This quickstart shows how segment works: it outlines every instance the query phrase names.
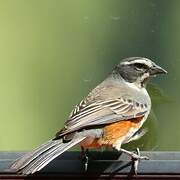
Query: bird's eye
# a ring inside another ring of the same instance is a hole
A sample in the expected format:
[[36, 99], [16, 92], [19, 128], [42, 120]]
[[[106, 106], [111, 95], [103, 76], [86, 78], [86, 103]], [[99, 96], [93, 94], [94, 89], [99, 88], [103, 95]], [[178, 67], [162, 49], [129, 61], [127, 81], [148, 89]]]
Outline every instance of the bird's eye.
[[148, 68], [147, 65], [140, 63], [135, 63], [134, 65], [137, 70], [143, 70]]

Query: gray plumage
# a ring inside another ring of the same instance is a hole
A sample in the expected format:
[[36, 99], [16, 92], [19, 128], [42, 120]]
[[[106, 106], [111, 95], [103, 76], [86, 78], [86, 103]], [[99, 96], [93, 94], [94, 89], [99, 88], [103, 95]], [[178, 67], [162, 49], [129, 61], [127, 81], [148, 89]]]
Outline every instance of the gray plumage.
[[72, 147], [87, 137], [79, 136], [78, 137], [74, 137], [70, 142], [66, 143], [62, 143], [62, 139], [58, 140], [51, 140], [39, 147], [35, 150], [29, 153], [28, 153], [23, 157], [14, 162], [12, 166], [11, 165], [11, 169], [20, 171], [19, 172], [19, 173], [28, 174], [32, 174], [35, 172], [40, 170], [45, 166], [51, 161], [61, 154], [65, 151]]
[[[106, 125], [121, 121], [122, 120], [127, 120], [138, 117], [143, 117], [143, 121], [140, 125], [140, 128], [146, 119], [151, 109], [151, 100], [145, 88], [145, 83], [150, 76], [159, 73], [165, 73], [165, 71], [150, 60], [146, 58], [136, 57], [132, 57], [124, 60], [115, 67], [110, 75], [105, 80], [89, 93], [87, 97], [77, 105], [71, 113], [62, 130], [57, 133], [55, 138], [42, 145], [33, 151], [25, 155], [25, 156], [14, 162], [10, 168], [24, 174], [31, 174], [42, 169], [45, 166], [51, 161], [65, 151], [89, 137], [99, 138], [103, 136], [103, 129]], [[118, 141], [115, 148], [119, 150], [121, 144], [126, 143], [138, 138], [136, 131], [131, 132], [122, 142]], [[143, 132], [139, 133], [139, 137], [143, 135]]]

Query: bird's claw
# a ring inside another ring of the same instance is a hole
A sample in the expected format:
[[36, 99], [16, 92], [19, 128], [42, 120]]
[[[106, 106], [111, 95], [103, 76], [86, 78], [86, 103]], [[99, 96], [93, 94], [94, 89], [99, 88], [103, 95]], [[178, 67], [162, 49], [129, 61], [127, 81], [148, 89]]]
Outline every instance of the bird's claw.
[[137, 175], [139, 162], [141, 160], [149, 160], [149, 157], [145, 156], [141, 156], [140, 153], [139, 147], [138, 149], [137, 147], [136, 151], [137, 152], [132, 154], [132, 158], [133, 162], [135, 175]]
[[84, 157], [84, 168], [85, 172], [86, 172], [88, 168], [88, 165], [89, 159], [87, 155]]
[[132, 160], [149, 160], [149, 157], [145, 156], [140, 156], [136, 154], [132, 154]]
[[84, 166], [84, 171], [86, 172], [88, 169], [89, 158], [88, 155], [88, 150], [86, 150], [82, 149], [81, 158], [82, 162], [83, 160]]

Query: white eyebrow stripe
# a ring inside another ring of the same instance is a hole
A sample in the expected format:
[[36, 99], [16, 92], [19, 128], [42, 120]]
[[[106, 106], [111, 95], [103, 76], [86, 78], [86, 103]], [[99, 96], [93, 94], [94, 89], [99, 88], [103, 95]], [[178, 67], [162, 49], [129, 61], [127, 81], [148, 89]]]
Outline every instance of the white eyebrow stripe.
[[150, 67], [152, 66], [152, 62], [149, 60], [145, 58], [141, 58], [143, 59], [138, 59], [128, 62], [129, 61], [123, 62], [120, 64], [128, 65], [136, 63], [140, 63], [145, 64]]

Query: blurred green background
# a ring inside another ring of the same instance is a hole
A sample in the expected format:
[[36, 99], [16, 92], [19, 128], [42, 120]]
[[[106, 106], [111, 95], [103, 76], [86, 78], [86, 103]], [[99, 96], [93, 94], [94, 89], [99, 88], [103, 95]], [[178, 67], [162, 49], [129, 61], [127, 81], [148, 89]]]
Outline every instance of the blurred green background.
[[149, 119], [146, 124], [149, 128], [149, 132], [138, 142], [141, 149], [156, 150], [180, 150], [180, 141], [178, 141], [180, 134], [180, 112], [179, 108], [180, 102], [180, 15], [179, 6], [180, 8], [180, 0], [174, 0], [169, 1], [161, 0], [60, 0], [0, 0], [0, 120], [1, 124], [0, 129], [0, 150], [29, 150], [49, 139], [62, 127], [64, 122], [75, 104], [79, 102], [95, 85], [105, 78], [115, 64], [123, 58], [131, 56], [144, 56], [152, 59], [163, 67], [169, 71], [168, 76], [157, 77], [148, 88], [151, 94], [153, 101], [153, 110]]

